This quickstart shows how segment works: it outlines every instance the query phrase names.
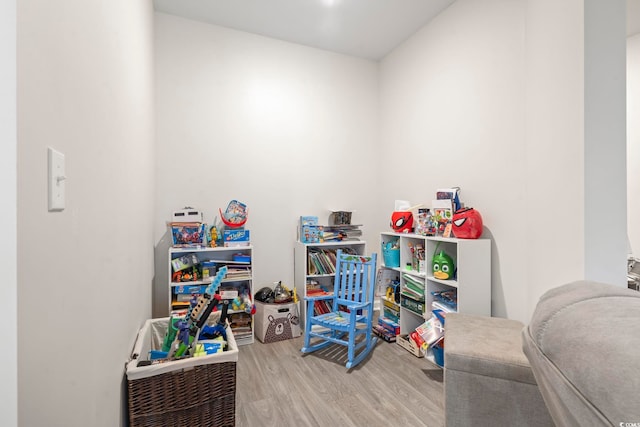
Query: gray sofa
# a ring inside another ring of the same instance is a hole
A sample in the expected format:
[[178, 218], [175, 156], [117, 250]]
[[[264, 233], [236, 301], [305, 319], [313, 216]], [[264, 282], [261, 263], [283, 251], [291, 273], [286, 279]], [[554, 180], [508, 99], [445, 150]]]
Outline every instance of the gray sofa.
[[607, 425], [640, 427], [640, 292], [599, 283], [579, 281], [550, 290], [542, 296], [528, 326], [514, 320], [457, 314], [448, 314], [445, 326], [445, 417], [447, 426], [600, 426]]
[[523, 347], [547, 407], [557, 426], [640, 426], [640, 292], [595, 282], [579, 281], [549, 291], [541, 297], [528, 327], [523, 330]]

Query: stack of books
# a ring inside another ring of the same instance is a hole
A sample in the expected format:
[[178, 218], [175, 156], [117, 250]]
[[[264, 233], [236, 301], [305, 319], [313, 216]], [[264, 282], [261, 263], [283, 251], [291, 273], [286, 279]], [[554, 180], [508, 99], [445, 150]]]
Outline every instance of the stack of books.
[[232, 280], [244, 280], [251, 279], [251, 266], [241, 266], [229, 264], [225, 278], [225, 279]]
[[320, 225], [317, 216], [300, 216], [299, 241], [303, 243], [318, 243], [340, 241], [357, 241], [361, 240], [362, 234], [361, 225], [344, 224], [328, 225]]
[[362, 236], [362, 231], [360, 228], [361, 225], [330, 225], [328, 226], [323, 226], [322, 233], [322, 239], [324, 242], [337, 241], [359, 241]]
[[229, 315], [229, 321], [231, 329], [235, 338], [241, 338], [250, 336], [252, 332], [251, 325], [251, 315], [247, 313], [242, 312], [238, 313], [234, 313]]

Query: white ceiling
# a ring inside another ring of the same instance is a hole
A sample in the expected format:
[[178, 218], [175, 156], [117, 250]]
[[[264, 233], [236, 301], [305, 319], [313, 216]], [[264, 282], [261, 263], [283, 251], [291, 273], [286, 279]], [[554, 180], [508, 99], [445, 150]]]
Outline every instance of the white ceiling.
[[[155, 10], [230, 28], [336, 52], [378, 61], [456, 0], [154, 0]], [[640, 33], [640, 0], [627, 0], [627, 35]]]
[[155, 10], [213, 24], [318, 48], [374, 60], [379, 60], [456, 0], [154, 0]]

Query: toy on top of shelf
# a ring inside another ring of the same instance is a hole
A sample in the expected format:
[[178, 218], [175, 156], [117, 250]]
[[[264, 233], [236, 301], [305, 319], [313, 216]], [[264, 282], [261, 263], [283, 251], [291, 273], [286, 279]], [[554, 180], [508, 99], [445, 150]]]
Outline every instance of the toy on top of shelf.
[[188, 206], [180, 210], [174, 211], [172, 217], [172, 222], [177, 223], [199, 223], [203, 222], [203, 216], [202, 212], [197, 209]]
[[231, 200], [228, 205], [224, 213], [219, 209], [222, 221], [226, 227], [231, 228], [236, 228], [243, 227], [247, 221], [248, 213], [247, 206], [243, 203], [236, 200]]
[[413, 232], [413, 210], [422, 206], [422, 204], [415, 205], [409, 207], [409, 202], [396, 199], [394, 212], [392, 213], [390, 225], [393, 231], [401, 233], [409, 233]]
[[171, 223], [172, 230], [173, 247], [183, 247], [198, 246], [204, 243], [204, 225], [200, 223], [175, 223]]
[[413, 230], [413, 215], [411, 211], [395, 211], [392, 213], [390, 227], [396, 232], [403, 232], [408, 233]]
[[323, 228], [318, 222], [318, 217], [316, 216], [306, 215], [308, 216], [301, 216], [299, 222], [300, 220], [299, 231], [299, 241], [305, 243], [317, 243], [323, 241]]
[[454, 211], [461, 209], [462, 205], [459, 198], [460, 187], [451, 187], [453, 188], [441, 189], [436, 190], [436, 200], [451, 200], [452, 206]]
[[418, 234], [428, 236], [435, 236], [437, 227], [437, 221], [435, 221], [429, 208], [419, 208], [418, 213], [416, 232]]
[[479, 212], [473, 208], [469, 207], [458, 210], [454, 213], [452, 220], [452, 229], [455, 237], [465, 239], [477, 239], [482, 235], [483, 229], [483, 219]]
[[329, 218], [329, 225], [351, 225], [352, 211], [332, 211], [332, 212]]
[[217, 245], [218, 237], [218, 231], [216, 226], [212, 225], [209, 230], [209, 246], [213, 248], [219, 246]]
[[173, 212], [171, 226], [173, 245], [175, 247], [182, 247], [199, 246], [203, 244], [205, 240], [204, 229], [204, 225], [202, 222], [202, 212], [196, 209], [189, 207]]

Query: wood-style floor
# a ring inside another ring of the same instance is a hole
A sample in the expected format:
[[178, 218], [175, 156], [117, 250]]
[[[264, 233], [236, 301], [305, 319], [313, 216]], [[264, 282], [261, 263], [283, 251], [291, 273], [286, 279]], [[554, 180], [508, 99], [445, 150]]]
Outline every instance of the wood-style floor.
[[258, 340], [253, 344], [239, 347], [239, 357], [237, 365], [236, 427], [276, 427], [329, 426], [351, 427], [404, 426], [444, 426], [443, 383], [443, 373], [441, 368], [426, 359], [417, 358], [396, 344], [379, 340], [369, 357], [351, 370], [346, 370], [346, 347], [335, 345], [327, 349], [305, 355], [300, 352], [303, 342], [303, 337], [263, 345]]

